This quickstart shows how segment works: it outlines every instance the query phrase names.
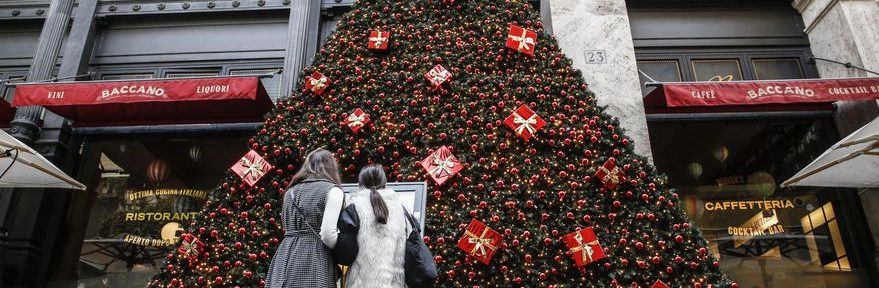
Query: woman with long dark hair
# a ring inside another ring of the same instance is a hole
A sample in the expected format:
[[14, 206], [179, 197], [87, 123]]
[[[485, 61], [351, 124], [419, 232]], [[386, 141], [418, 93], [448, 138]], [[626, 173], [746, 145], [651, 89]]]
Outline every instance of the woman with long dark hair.
[[404, 270], [406, 239], [412, 229], [408, 224], [400, 198], [395, 191], [386, 188], [386, 175], [381, 165], [370, 165], [362, 169], [358, 177], [360, 189], [351, 196], [349, 205], [355, 205], [360, 221], [360, 226], [357, 237], [358, 244], [360, 248], [355, 260], [348, 270], [346, 281], [348, 287], [356, 288], [383, 287], [406, 287]]
[[[333, 260], [331, 250], [335, 245], [339, 233], [336, 225], [343, 204], [344, 194], [340, 188], [341, 184], [337, 162], [329, 151], [319, 148], [309, 153], [300, 169], [294, 176], [284, 196], [282, 211], [282, 224], [285, 230], [285, 238], [280, 244], [272, 260], [267, 276], [268, 288], [335, 288], [338, 277], [337, 267]], [[312, 227], [320, 227], [319, 231]]]

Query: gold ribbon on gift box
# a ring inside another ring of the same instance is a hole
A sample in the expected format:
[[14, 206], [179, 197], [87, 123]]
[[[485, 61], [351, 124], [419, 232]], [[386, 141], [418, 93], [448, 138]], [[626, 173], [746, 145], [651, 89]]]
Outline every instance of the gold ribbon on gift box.
[[610, 182], [614, 184], [618, 184], [619, 182], [619, 177], [616, 175], [619, 173], [619, 169], [616, 165], [612, 170], [609, 170], [605, 167], [600, 165], [599, 170], [607, 174], [601, 178], [602, 182]]
[[485, 226], [480, 236], [478, 236], [469, 230], [466, 231], [465, 234], [469, 238], [467, 242], [476, 245], [470, 250], [469, 254], [480, 257], [487, 255], [486, 247], [492, 251], [494, 251], [498, 248], [492, 244], [492, 238], [486, 238], [489, 228]]
[[319, 77], [321, 78], [316, 79], [312, 77], [310, 80], [310, 84], [312, 85], [311, 91], [316, 91], [324, 88], [327, 86], [326, 82], [328, 81], [327, 77], [323, 76]]
[[573, 253], [581, 252], [582, 254], [581, 256], [583, 260], [587, 259], [591, 262], [594, 261], [592, 256], [595, 252], [591, 246], [594, 245], [600, 245], [597, 239], [590, 242], [585, 242], [581, 234], [579, 233], [574, 235], [574, 238], [577, 242], [577, 246], [568, 249]]
[[252, 162], [245, 157], [240, 160], [240, 165], [244, 166], [246, 170], [242, 173], [242, 177], [246, 177], [249, 175], [254, 181], [260, 178], [266, 173], [262, 169], [264, 162], [262, 159], [257, 158], [255, 162]]
[[452, 176], [451, 168], [454, 168], [456, 164], [450, 159], [454, 156], [448, 156], [444, 159], [442, 159], [435, 154], [433, 155], [432, 164], [436, 166], [429, 173], [433, 175], [437, 178], [441, 177], [443, 171], [449, 176]]
[[380, 30], [376, 30], [377, 34], [377, 36], [375, 37], [371, 37], [370, 36], [369, 41], [376, 43], [373, 45], [376, 47], [381, 47], [382, 45], [388, 38], [382, 36], [383, 32]]
[[435, 67], [435, 68], [431, 70], [428, 74], [431, 78], [431, 82], [436, 83], [441, 83], [445, 81], [451, 73], [449, 72], [445, 68]]
[[537, 125], [537, 115], [535, 114], [526, 119], [522, 117], [517, 113], [514, 113], [514, 117], [513, 122], [520, 125], [515, 129], [516, 135], [521, 135], [526, 129], [532, 136], [536, 130], [532, 125]]
[[527, 30], [523, 28], [521, 36], [509, 35], [509, 38], [519, 43], [519, 45], [517, 49], [519, 52], [523, 52], [528, 51], [532, 49], [529, 45], [534, 45], [535, 43], [535, 39], [530, 37], [527, 37], [528, 30]]
[[364, 121], [365, 122], [367, 114], [364, 113], [359, 115], [353, 113], [348, 116], [349, 125], [348, 123], [349, 128], [350, 127], [361, 127], [365, 125]]
[[198, 239], [193, 236], [193, 238], [189, 241], [185, 241], [185, 240], [181, 242], [181, 248], [184, 250], [183, 255], [189, 257], [193, 256], [197, 256], [199, 252], [198, 249], [200, 242]]

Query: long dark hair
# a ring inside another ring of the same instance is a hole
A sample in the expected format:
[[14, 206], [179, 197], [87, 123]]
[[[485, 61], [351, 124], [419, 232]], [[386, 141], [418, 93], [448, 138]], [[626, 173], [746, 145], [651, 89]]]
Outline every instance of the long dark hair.
[[382, 224], [387, 224], [389, 211], [385, 202], [377, 190], [385, 188], [387, 181], [386, 175], [382, 166], [377, 164], [364, 167], [360, 172], [358, 179], [360, 186], [370, 190], [370, 201], [372, 206], [376, 221]]
[[339, 172], [338, 165], [331, 152], [321, 148], [317, 148], [309, 153], [306, 157], [299, 171], [294, 175], [288, 188], [292, 187], [304, 180], [310, 178], [324, 179], [334, 183], [337, 186], [341, 186], [341, 179]]

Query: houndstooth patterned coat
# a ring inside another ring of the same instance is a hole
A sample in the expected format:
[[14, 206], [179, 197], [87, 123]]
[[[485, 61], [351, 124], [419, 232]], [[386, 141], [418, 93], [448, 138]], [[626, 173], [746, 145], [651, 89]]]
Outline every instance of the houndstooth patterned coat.
[[[324, 245], [320, 238], [316, 233], [320, 228], [328, 191], [335, 186], [330, 181], [315, 179], [306, 179], [288, 190], [284, 197], [282, 212], [282, 223], [285, 230], [285, 238], [280, 244], [272, 260], [267, 277], [268, 288], [335, 288], [337, 277], [336, 271], [337, 267], [333, 261], [330, 249]], [[294, 208], [293, 203], [297, 203], [302, 212], [306, 215], [306, 219], [302, 218], [300, 213]], [[310, 230], [303, 220], [307, 221], [315, 231]]]

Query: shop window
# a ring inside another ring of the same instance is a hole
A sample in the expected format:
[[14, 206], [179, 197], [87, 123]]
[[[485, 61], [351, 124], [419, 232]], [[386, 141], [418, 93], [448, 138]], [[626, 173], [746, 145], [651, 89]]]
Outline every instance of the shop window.
[[120, 73], [118, 74], [104, 74], [101, 76], [101, 80], [125, 80], [146, 79], [150, 79], [154, 78], [154, 73]]
[[260, 69], [232, 69], [229, 71], [229, 75], [260, 75], [271, 74], [271, 76], [262, 77], [261, 79], [262, 83], [266, 90], [269, 96], [273, 99], [277, 99], [282, 95], [280, 95], [281, 74], [276, 72], [281, 68], [262, 68]]
[[643, 95], [645, 95], [654, 89], [651, 87], [647, 87], [645, 84], [651, 81], [647, 76], [658, 82], [680, 82], [682, 79], [680, 65], [677, 60], [637, 60], [637, 66], [639, 70], [639, 78]]
[[804, 78], [804, 74], [799, 59], [795, 58], [777, 58], [775, 59], [752, 59], [752, 65], [755, 77], [758, 80], [789, 79], [800, 79]]
[[855, 229], [840, 212], [846, 209], [863, 209], [859, 207], [846, 207], [848, 201], [840, 201], [843, 194], [855, 192], [833, 188], [780, 188], [779, 184], [796, 173], [838, 140], [833, 121], [829, 119], [772, 121], [749, 120], [725, 121], [647, 122], [656, 167], [668, 175], [668, 183], [677, 191], [690, 218], [702, 230], [711, 253], [719, 259], [723, 270], [744, 287], [808, 287], [812, 288], [869, 286], [868, 268], [856, 262], [851, 249], [857, 249], [854, 239], [847, 239]]
[[87, 226], [78, 228], [86, 230], [79, 259], [77, 287], [141, 287], [154, 275], [158, 273], [165, 257], [172, 249], [179, 236], [178, 227], [188, 225], [203, 206], [207, 198], [227, 171], [228, 167], [247, 151], [247, 137], [234, 135], [203, 135], [198, 138], [180, 135], [157, 138], [134, 138], [127, 136], [110, 139], [88, 139], [83, 154], [80, 181], [91, 187], [87, 192], [96, 196], [92, 204]]
[[[812, 262], [832, 270], [847, 271], [851, 270], [837, 221], [833, 208], [832, 203], [827, 203], [816, 209], [801, 219], [802, 225], [809, 249], [810, 258]], [[819, 249], [818, 239], [823, 239], [831, 242], [832, 249]]]
[[693, 76], [695, 81], [735, 81], [743, 79], [741, 64], [738, 59], [698, 59], [691, 61]]

